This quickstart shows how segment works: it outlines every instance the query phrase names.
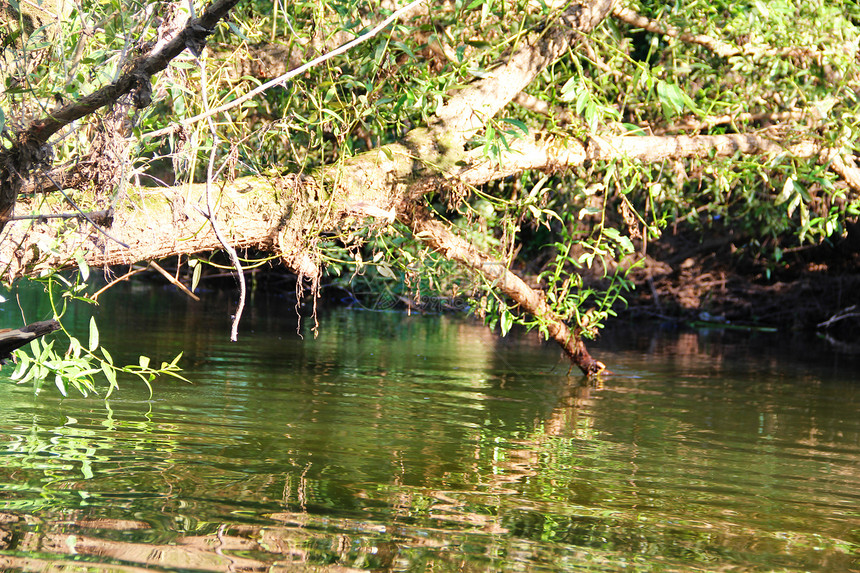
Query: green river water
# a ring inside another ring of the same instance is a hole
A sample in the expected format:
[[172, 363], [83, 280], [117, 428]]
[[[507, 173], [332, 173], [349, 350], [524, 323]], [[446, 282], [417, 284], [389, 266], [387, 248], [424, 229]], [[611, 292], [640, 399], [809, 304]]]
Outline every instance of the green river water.
[[[182, 365], [191, 384], [159, 379], [153, 395], [129, 378], [107, 403], [98, 398], [62, 397], [49, 382], [41, 392], [9, 382], [10, 364], [0, 374], [0, 570], [14, 571], [860, 571], [860, 359], [836, 352], [811, 336], [720, 331], [662, 331], [651, 325], [618, 325], [591, 346], [612, 371], [599, 387], [583, 386], [554, 348], [522, 333], [501, 340], [476, 323], [463, 318], [337, 309], [321, 311], [318, 339], [304, 324], [298, 337], [293, 304], [272, 295], [251, 301], [238, 343], [228, 342], [231, 295], [209, 294], [198, 304], [176, 294], [140, 284], [112, 294], [97, 310], [103, 346], [130, 363], [143, 353], [161, 362], [184, 350]], [[91, 307], [75, 308], [67, 320], [85, 340]], [[20, 312], [13, 299], [0, 306], [0, 326], [20, 325]], [[50, 317], [34, 294], [22, 302], [31, 320]]]

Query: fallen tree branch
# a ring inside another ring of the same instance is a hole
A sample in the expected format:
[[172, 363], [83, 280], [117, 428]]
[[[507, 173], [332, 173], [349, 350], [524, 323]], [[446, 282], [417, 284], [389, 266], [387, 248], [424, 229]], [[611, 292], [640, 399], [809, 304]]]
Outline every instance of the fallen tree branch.
[[556, 137], [541, 133], [536, 133], [513, 142], [509, 151], [505, 150], [502, 154], [499, 162], [486, 159], [479, 148], [468, 154], [469, 160], [466, 165], [450, 173], [449, 177], [469, 185], [478, 185], [528, 170], [544, 170], [563, 169], [582, 165], [585, 161], [612, 160], [626, 158], [649, 162], [696, 157], [729, 157], [735, 154], [750, 155], [762, 154], [783, 155], [799, 158], [810, 158], [825, 152], [820, 141], [804, 140], [787, 144], [753, 134], [704, 135], [696, 136], [593, 136], [584, 142], [576, 137]]
[[586, 376], [596, 375], [605, 369], [605, 365], [591, 357], [582, 340], [579, 332], [571, 330], [563, 320], [556, 316], [540, 291], [531, 288], [521, 279], [506, 268], [504, 264], [483, 253], [468, 241], [454, 234], [443, 224], [434, 218], [425, 207], [413, 202], [403, 202], [398, 208], [398, 219], [408, 227], [416, 238], [451, 260], [455, 261], [480, 274], [493, 284], [494, 288], [512, 300], [524, 311], [534, 316], [545, 325], [550, 338], [559, 344], [570, 359]]
[[0, 365], [10, 358], [12, 352], [33, 340], [51, 333], [61, 328], [58, 320], [48, 320], [29, 324], [19, 329], [3, 329], [0, 333]]
[[448, 174], [449, 179], [468, 185], [478, 185], [529, 170], [565, 169], [581, 165], [588, 161], [604, 161], [625, 158], [654, 163], [669, 159], [680, 159], [698, 157], [730, 157], [736, 154], [749, 155], [781, 155], [801, 159], [818, 158], [819, 163], [826, 164], [854, 190], [860, 193], [860, 168], [856, 165], [852, 156], [843, 155], [838, 149], [825, 148], [822, 142], [815, 140], [803, 140], [787, 143], [754, 134], [651, 136], [592, 136], [586, 143], [574, 137], [562, 138], [536, 133], [516, 141], [501, 155], [499, 163], [486, 159], [480, 149], [470, 152], [466, 165]]

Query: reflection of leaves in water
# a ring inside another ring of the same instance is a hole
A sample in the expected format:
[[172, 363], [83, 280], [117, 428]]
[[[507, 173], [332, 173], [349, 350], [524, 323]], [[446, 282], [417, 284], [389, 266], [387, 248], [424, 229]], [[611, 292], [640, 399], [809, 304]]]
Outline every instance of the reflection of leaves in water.
[[[28, 428], [19, 423], [5, 433], [7, 440], [3, 448], [3, 491], [17, 493], [14, 498], [8, 497], [0, 502], [2, 510], [31, 511], [86, 505], [90, 496], [83, 487], [69, 490], [68, 485], [80, 480], [88, 481], [96, 478], [100, 468], [117, 466], [117, 458], [122, 458], [129, 452], [151, 450], [152, 446], [145, 435], [153, 430], [150, 420], [137, 421], [115, 420], [108, 402], [100, 402], [94, 411], [95, 418], [81, 422], [67, 415], [64, 424], [50, 426], [48, 420], [44, 425], [35, 417]], [[3, 405], [15, 409], [32, 409], [35, 398], [17, 388], [4, 388]], [[166, 453], [175, 448], [160, 436], [157, 446]], [[51, 398], [39, 397], [40, 403], [53, 403]], [[143, 436], [132, 438], [142, 430]]]
[[[215, 356], [196, 370], [197, 385], [167, 389], [148, 416], [143, 402], [115, 401], [116, 413], [84, 400], [35, 400], [24, 388], [0, 387], [0, 434], [4, 450], [2, 511], [19, 521], [6, 523], [0, 513], [0, 539], [14, 540], [15, 546], [0, 556], [0, 569], [50, 567], [59, 560], [83, 559], [90, 570], [116, 570], [117, 563], [170, 570], [261, 570], [299, 561], [304, 568], [461, 571], [505, 570], [520, 564], [548, 570], [680, 570], [779, 567], [810, 569], [824, 562], [830, 570], [850, 570], [858, 548], [846, 534], [855, 516], [842, 505], [856, 489], [856, 405], [845, 385], [800, 382], [815, 379], [812, 371], [762, 371], [767, 358], [744, 337], [742, 351], [755, 355], [757, 370], [738, 360], [730, 376], [713, 375], [715, 365], [728, 370], [730, 334], [661, 336], [616, 359], [622, 373], [607, 378], [603, 391], [581, 385], [553, 367], [557, 354], [523, 339], [497, 340], [480, 327], [449, 317], [406, 317], [401, 314], [339, 311], [329, 313], [318, 340], [303, 344], [275, 341], [271, 355], [214, 345], [196, 353]], [[256, 344], [279, 331], [280, 323], [255, 338]]]

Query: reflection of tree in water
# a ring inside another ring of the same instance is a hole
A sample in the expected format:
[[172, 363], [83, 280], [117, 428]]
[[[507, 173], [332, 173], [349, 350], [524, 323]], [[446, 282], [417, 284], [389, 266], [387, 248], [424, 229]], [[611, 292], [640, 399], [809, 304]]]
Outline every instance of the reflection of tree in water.
[[[247, 427], [214, 424], [200, 435], [179, 412], [188, 405], [173, 399], [147, 423], [118, 417], [114, 443], [93, 433], [89, 441], [73, 441], [101, 422], [80, 417], [77, 431], [45, 441], [70, 460], [93, 445], [105, 458], [87, 478], [78, 462], [53, 475], [58, 505], [23, 508], [0, 517], [0, 537], [6, 545], [0, 568], [38, 569], [85, 564], [95, 570], [142, 567], [223, 571], [294, 570], [298, 567], [335, 571], [345, 569], [475, 571], [501, 570], [515, 561], [573, 569], [587, 562], [613, 571], [640, 558], [655, 559], [668, 570], [716, 562], [750, 567], [777, 555], [793, 565], [814, 564], [828, 570], [851, 570], [850, 553], [833, 546], [834, 539], [852, 540], [850, 528], [835, 512], [822, 521], [823, 508], [837, 507], [834, 498], [856, 481], [860, 461], [849, 446], [860, 442], [857, 425], [843, 416], [858, 395], [832, 393], [814, 365], [779, 371], [746, 334], [670, 335], [638, 339], [633, 352], [616, 351], [619, 374], [607, 376], [601, 391], [569, 377], [556, 349], [509, 342], [461, 321], [391, 313], [334, 312], [317, 340], [280, 359], [304, 393], [281, 394], [286, 379], [267, 365], [251, 376], [231, 378], [217, 393], [222, 404], [209, 416], [229, 418], [239, 407], [251, 410], [260, 430], [246, 437]], [[33, 433], [44, 436], [49, 428], [65, 429], [63, 415], [51, 422], [43, 418]], [[16, 468], [23, 482], [41, 479], [44, 468]], [[828, 464], [829, 472], [810, 480], [802, 465]], [[242, 402], [243, 394], [256, 388], [267, 399]], [[203, 399], [211, 387], [195, 386], [194, 399]], [[236, 365], [222, 360], [216, 372], [230, 372]], [[599, 341], [612, 353], [612, 333]]]

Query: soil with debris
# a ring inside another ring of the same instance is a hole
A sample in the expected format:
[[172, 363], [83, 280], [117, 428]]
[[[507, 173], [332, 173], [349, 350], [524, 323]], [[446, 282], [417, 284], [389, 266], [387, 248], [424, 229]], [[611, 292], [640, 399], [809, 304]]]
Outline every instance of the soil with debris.
[[687, 233], [666, 231], [659, 241], [648, 245], [645, 266], [630, 272], [637, 288], [626, 296], [628, 307], [618, 309], [619, 313], [634, 317], [646, 316], [671, 320], [727, 323], [738, 326], [773, 327], [782, 330], [815, 330], [852, 345], [860, 341], [860, 223], [850, 224], [846, 236], [832, 243], [786, 250], [782, 261], [777, 265], [745, 256], [730, 229], [704, 237]]

